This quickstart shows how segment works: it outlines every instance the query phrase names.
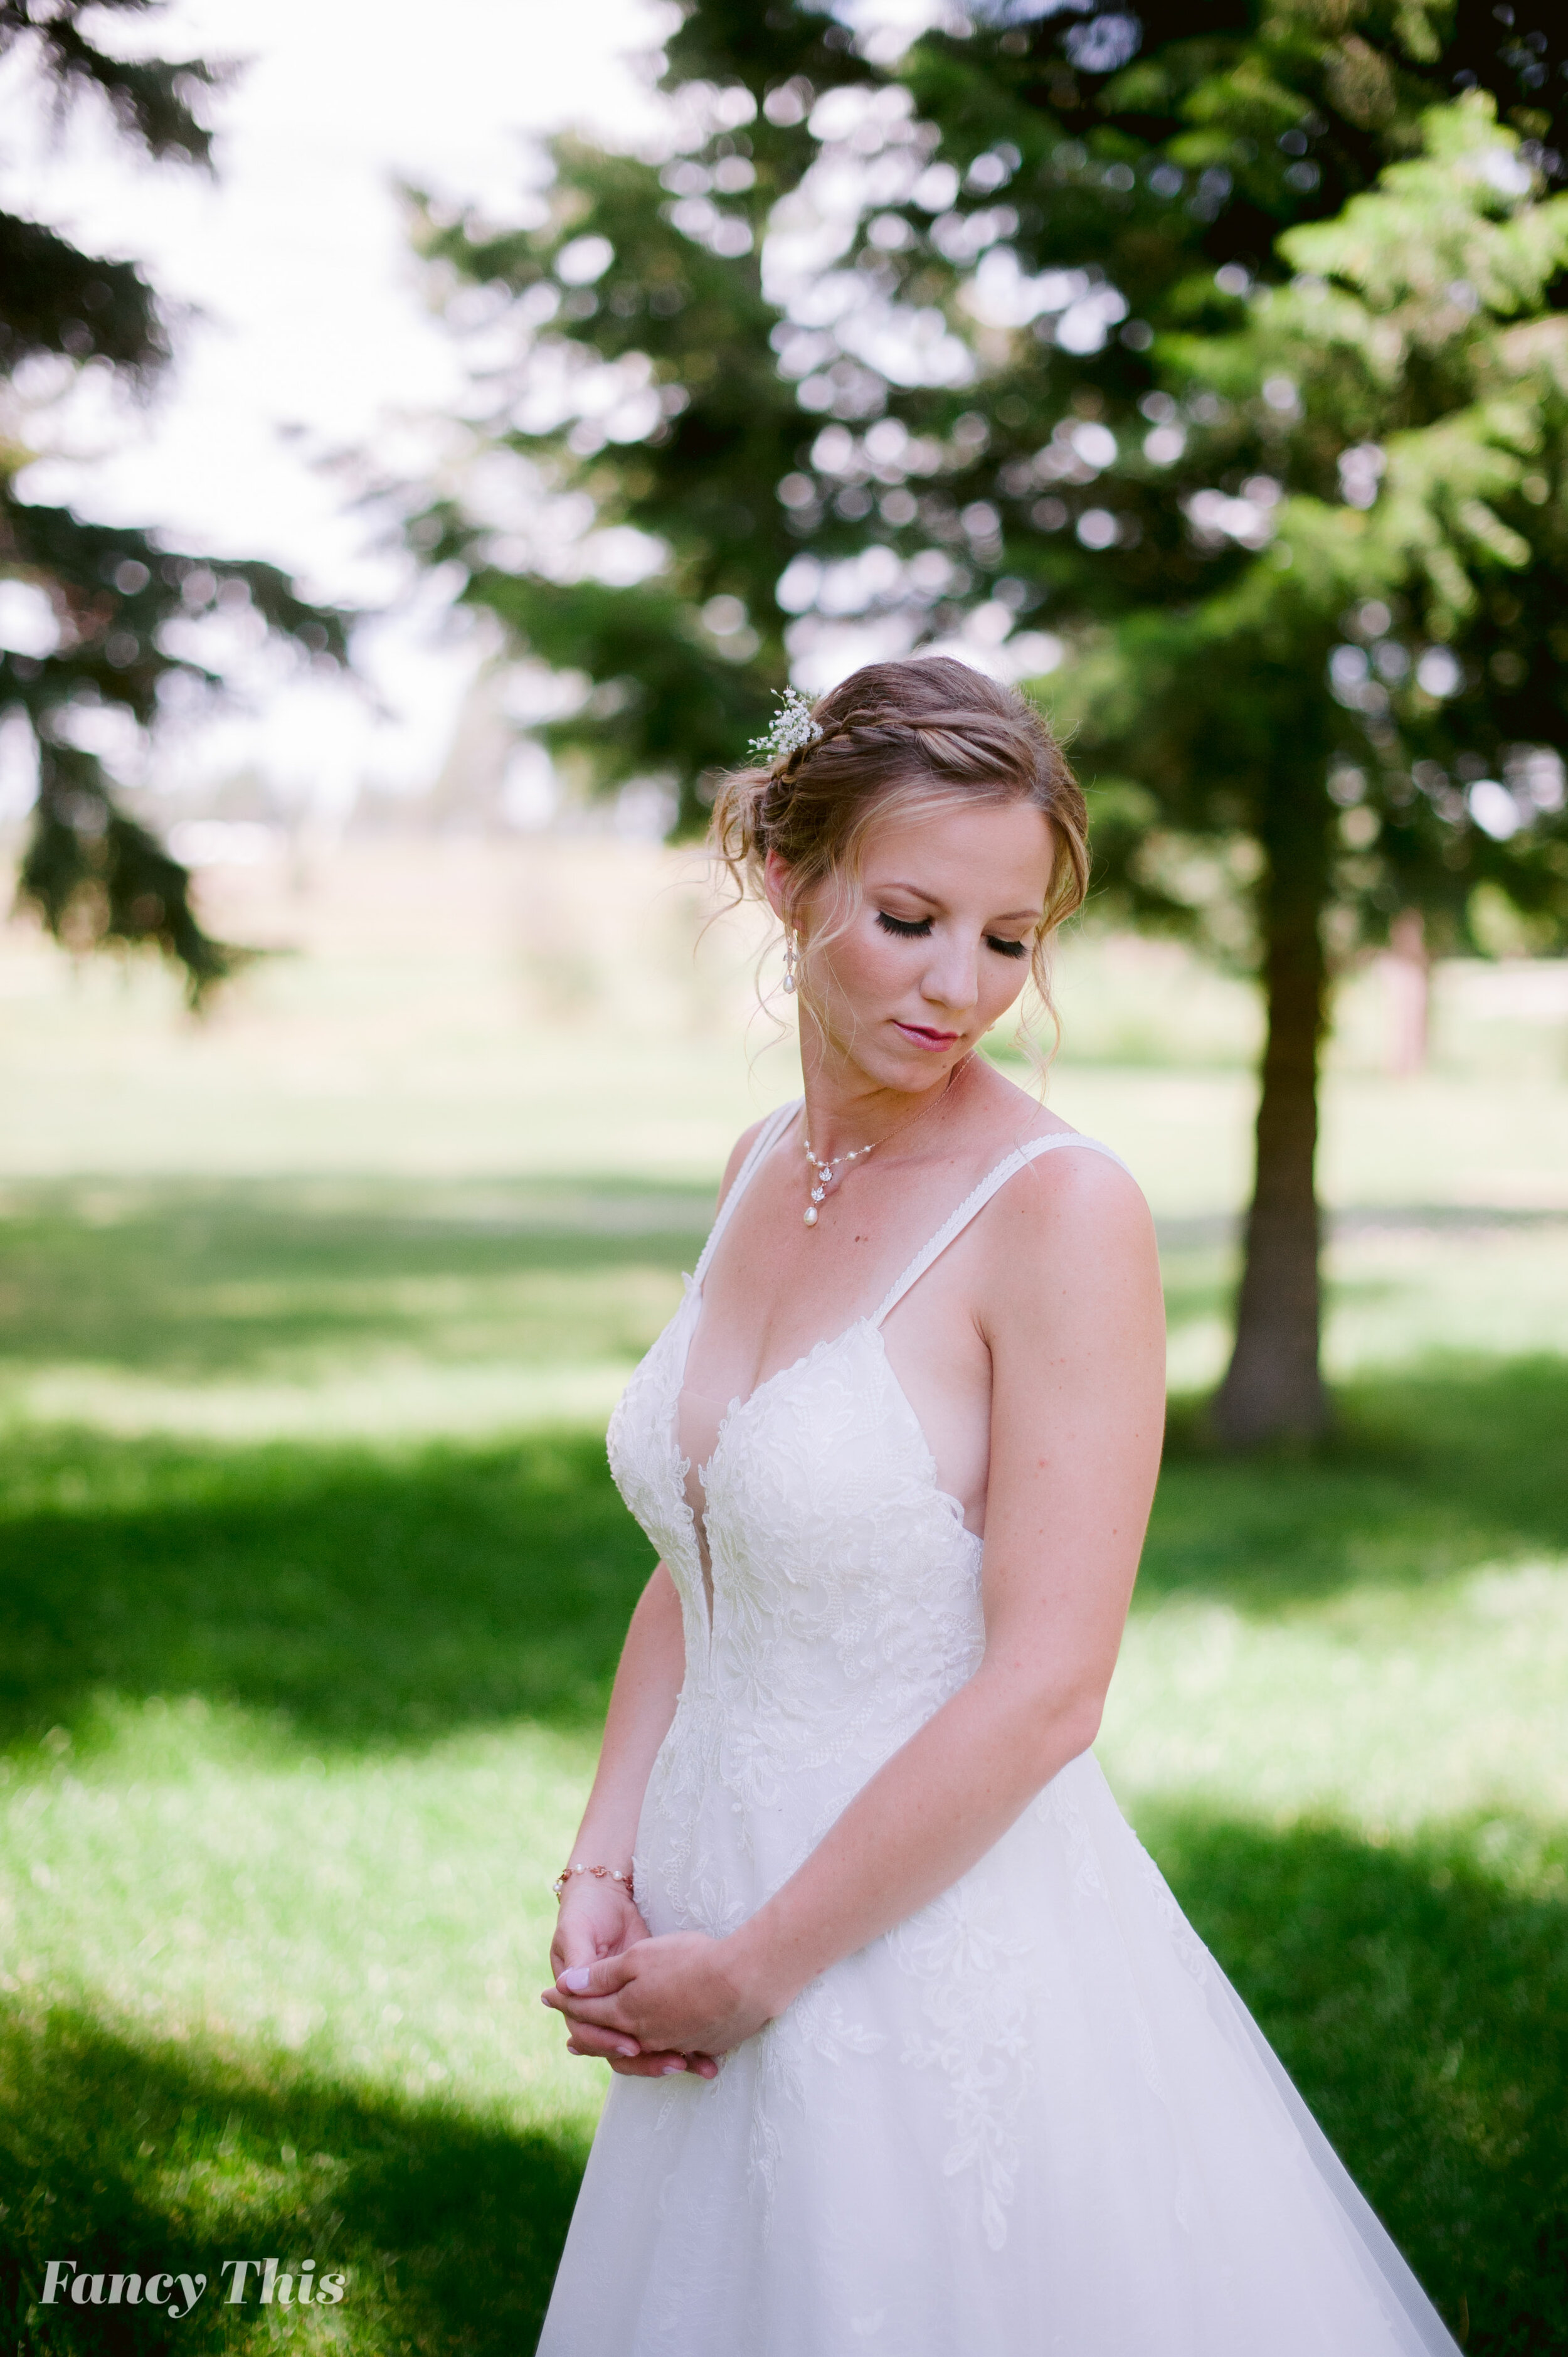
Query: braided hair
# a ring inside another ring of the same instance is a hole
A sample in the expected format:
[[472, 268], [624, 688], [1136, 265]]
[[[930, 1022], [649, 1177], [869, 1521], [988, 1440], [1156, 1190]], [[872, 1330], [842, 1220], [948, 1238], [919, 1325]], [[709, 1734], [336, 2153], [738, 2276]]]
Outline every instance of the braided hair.
[[790, 872], [792, 899], [832, 878], [854, 888], [865, 833], [875, 818], [922, 804], [1028, 802], [1050, 821], [1054, 854], [1044, 913], [1032, 945], [1031, 974], [1048, 1009], [1048, 938], [1086, 897], [1090, 866], [1086, 804], [1073, 772], [1042, 716], [1020, 694], [949, 657], [933, 657], [865, 665], [811, 707], [814, 731], [768, 763], [737, 770], [724, 780], [714, 805], [709, 845], [740, 897], [762, 899], [765, 860], [775, 851]]

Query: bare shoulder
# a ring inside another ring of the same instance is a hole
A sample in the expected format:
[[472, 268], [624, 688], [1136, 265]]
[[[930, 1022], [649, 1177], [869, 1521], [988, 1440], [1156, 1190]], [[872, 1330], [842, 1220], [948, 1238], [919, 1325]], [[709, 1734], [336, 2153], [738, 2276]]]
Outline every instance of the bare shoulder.
[[1153, 1218], [1143, 1190], [1127, 1168], [1099, 1144], [1053, 1114], [1029, 1103], [1018, 1143], [1025, 1147], [1052, 1141], [1010, 1178], [988, 1210], [984, 1243], [985, 1323], [1037, 1316], [1048, 1300], [1061, 1307], [1159, 1295], [1158, 1258]]
[[1104, 1143], [1079, 1130], [1011, 1082], [1004, 1082], [1008, 1101], [1000, 1105], [1008, 1144], [1024, 1150], [1036, 1149], [1049, 1140], [1049, 1151], [1032, 1150], [1028, 1163], [1002, 1190], [1001, 1200], [1020, 1220], [1047, 1222], [1103, 1212], [1136, 1225], [1140, 1218], [1152, 1229], [1152, 1216], [1140, 1186], [1126, 1167]]

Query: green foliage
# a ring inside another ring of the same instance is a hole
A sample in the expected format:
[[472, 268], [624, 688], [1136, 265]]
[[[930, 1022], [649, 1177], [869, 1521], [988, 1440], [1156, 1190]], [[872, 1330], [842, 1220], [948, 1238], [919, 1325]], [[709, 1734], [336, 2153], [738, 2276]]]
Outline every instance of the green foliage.
[[211, 135], [193, 112], [193, 101], [220, 79], [209, 64], [199, 59], [124, 58], [102, 46], [92, 35], [118, 19], [143, 17], [161, 5], [161, 0], [93, 0], [91, 9], [74, 0], [0, 0], [0, 56], [28, 46], [62, 105], [90, 92], [105, 101], [120, 131], [155, 159], [174, 158], [201, 165], [209, 160]]
[[[1553, 296], [1558, 199], [1539, 201], [1555, 123], [1552, 36], [1465, 7], [1146, 9], [1132, 60], [1114, 20], [988, 23], [970, 37], [928, 36], [896, 68], [874, 68], [820, 15], [704, 0], [671, 41], [668, 73], [690, 129], [664, 169], [562, 143], [548, 221], [535, 229], [423, 222], [422, 244], [467, 287], [511, 302], [503, 403], [481, 440], [535, 470], [535, 495], [585, 494], [599, 527], [628, 522], [662, 544], [664, 565], [635, 587], [560, 575], [449, 496], [416, 520], [416, 543], [470, 567], [469, 591], [547, 661], [581, 670], [599, 692], [547, 733], [558, 748], [584, 748], [603, 784], [651, 766], [677, 775], [690, 824], [703, 771], [741, 753], [748, 716], [785, 675], [779, 575], [802, 544], [824, 564], [880, 542], [903, 558], [859, 609], [909, 617], [912, 637], [940, 635], [985, 594], [1069, 637], [1079, 673], [1146, 659], [1152, 628], [1180, 671], [1232, 641], [1188, 757], [1136, 759], [1079, 678], [1068, 691], [1089, 765], [1154, 788], [1152, 854], [1122, 796], [1101, 835], [1101, 882], [1147, 916], [1214, 923], [1166, 888], [1168, 833], [1257, 834], [1259, 797], [1306, 794], [1328, 830], [1327, 767], [1373, 762], [1370, 807], [1390, 842], [1320, 860], [1343, 951], [1413, 899], [1457, 942], [1475, 883], [1494, 882], [1538, 915], [1563, 899], [1554, 830], [1522, 785], [1507, 841], [1475, 826], [1464, 789], [1562, 736], [1547, 630], [1555, 626]], [[756, 250], [822, 156], [864, 179], [859, 211], [818, 264], [865, 298], [794, 311], [779, 271], [765, 294]], [[865, 306], [940, 317], [970, 343], [978, 373], [946, 389], [890, 375], [857, 327]], [[1388, 628], [1364, 651], [1369, 707], [1402, 661], [1404, 732], [1391, 751], [1373, 711], [1348, 722], [1326, 668], [1359, 608], [1393, 597]], [[1454, 646], [1463, 692], [1421, 704], [1412, 682], [1423, 639]], [[609, 371], [636, 365], [657, 401], [602, 425]], [[1032, 296], [1008, 327], [973, 294], [1009, 262]], [[1347, 450], [1382, 473], [1374, 515], [1347, 502], [1336, 471]], [[1266, 727], [1250, 687], [1262, 634], [1287, 656]], [[812, 102], [848, 85], [872, 108], [837, 132]], [[941, 593], [913, 594], [908, 561], [923, 550], [947, 561]], [[920, 166], [950, 161], [961, 179], [940, 197], [910, 194]], [[1403, 554], [1421, 537], [1428, 597], [1405, 604]], [[826, 356], [800, 398], [800, 351], [813, 332]], [[713, 597], [738, 600], [719, 637], [701, 619]], [[1455, 81], [1476, 85], [1465, 106], [1434, 111]], [[827, 609], [845, 610], [844, 583], [823, 579]], [[1488, 129], [1487, 94], [1520, 128]]]
[[39, 747], [38, 814], [19, 870], [18, 899], [37, 909], [55, 939], [77, 948], [154, 942], [184, 968], [193, 1006], [215, 982], [226, 978], [246, 953], [218, 942], [203, 932], [189, 906], [187, 871], [103, 791], [97, 763], [76, 748], [47, 741]]
[[85, 716], [117, 710], [144, 728], [156, 723], [161, 696], [178, 680], [199, 688], [217, 688], [217, 676], [200, 661], [199, 619], [211, 610], [252, 612], [309, 654], [340, 662], [347, 656], [346, 618], [302, 600], [276, 567], [252, 561], [209, 560], [166, 551], [138, 530], [87, 523], [67, 511], [18, 499], [10, 479], [0, 479], [0, 566], [48, 597], [55, 644], [48, 653], [0, 651], [0, 708], [26, 716], [37, 747], [39, 794], [19, 877], [19, 899], [36, 909], [56, 939], [78, 952], [105, 946], [156, 946], [182, 968], [193, 1006], [247, 955], [208, 936], [190, 908], [188, 873], [120, 803], [98, 756], [71, 738]]
[[9, 373], [27, 359], [46, 353], [102, 359], [132, 378], [153, 376], [168, 357], [163, 325], [151, 290], [134, 264], [86, 255], [48, 228], [0, 211], [0, 284], [5, 290], [0, 321], [0, 365]]
[[[1483, 882], [1562, 929], [1568, 920], [1568, 832], [1558, 766], [1530, 750], [1568, 743], [1568, 714], [1550, 640], [1565, 587], [1561, 509], [1568, 322], [1547, 303], [1568, 253], [1568, 198], [1537, 199], [1534, 181], [1481, 93], [1423, 118], [1421, 156], [1392, 167], [1337, 221], [1287, 232], [1280, 245], [1297, 277], [1253, 296], [1243, 325], [1230, 336], [1168, 338], [1155, 349], [1168, 383], [1189, 406], [1223, 399], [1226, 457], [1268, 462], [1269, 540], [1214, 596], [1171, 613], [1131, 616], [1078, 682], [1085, 745], [1146, 778], [1178, 826], [1221, 830], [1240, 813], [1262, 835], [1268, 805], [1288, 796], [1328, 814], [1325, 789], [1349, 812], [1327, 887], [1342, 920], [1335, 942], [1341, 955], [1410, 903], [1424, 909], [1447, 946], [1470, 945], [1468, 901]], [[1361, 495], [1353, 502], [1331, 490], [1336, 467]], [[1461, 785], [1489, 772], [1485, 801]], [[1269, 418], [1271, 391], [1289, 422]]]
[[[956, 159], [1002, 154], [994, 128], [1010, 129], [1008, 197], [1041, 199], [1009, 237], [1024, 268], [1098, 268], [1133, 315], [1075, 365], [1058, 324], [996, 339], [972, 493], [988, 492], [998, 522], [986, 575], [1012, 574], [1043, 593], [1076, 647], [1074, 671], [1040, 692], [1076, 721], [1079, 759], [1154, 789], [1148, 835], [1113, 827], [1102, 846], [1101, 881], [1144, 915], [1214, 923], [1213, 904], [1185, 909], [1168, 888], [1172, 835], [1251, 835], [1266, 856], [1254, 876], [1265, 894], [1270, 845], [1316, 837], [1317, 888], [1339, 958], [1413, 902], [1446, 947], [1468, 941], [1468, 897], [1485, 880], [1561, 924], [1568, 914], [1568, 862], [1552, 765], [1529, 753], [1566, 735], [1549, 632], [1561, 605], [1556, 278], [1562, 200], [1546, 194], [1544, 150], [1498, 126], [1491, 92], [1434, 108], [1449, 71], [1517, 99], [1520, 62], [1481, 53], [1468, 18], [1429, 59], [1431, 27], [1364, 11], [1356, 35], [1327, 40], [1306, 11], [1160, 48], [1176, 18], [1148, 17], [1144, 57], [1073, 122], [1039, 102], [1035, 51], [1010, 71], [1032, 97], [1032, 149], [1003, 113], [983, 146], [975, 89], [1011, 70], [970, 45], [924, 44], [910, 76]], [[1468, 783], [1493, 779], [1478, 826]], [[1433, 644], [1449, 650], [1451, 673], [1420, 661]], [[1058, 414], [1049, 442], [1037, 448], [1043, 412]]]
[[[707, 767], [743, 757], [739, 713], [851, 616], [889, 653], [970, 630], [972, 645], [1026, 647], [1090, 780], [1112, 782], [1095, 889], [1145, 920], [1191, 928], [1262, 974], [1270, 1007], [1254, 1217], [1229, 1400], [1269, 1430], [1322, 1428], [1314, 1167], [1317, 1060], [1332, 975], [1402, 919], [1444, 949], [1495, 942], [1499, 899], [1542, 943], [1568, 933], [1568, 799], [1563, 796], [1561, 263], [1560, 28], [1385, 1], [1048, 14], [1020, 24], [1001, 5], [880, 67], [816, 14], [692, 7], [668, 53], [685, 133], [662, 170], [562, 147], [548, 223], [500, 237], [473, 222], [426, 246], [491, 298], [485, 350], [508, 320], [515, 360], [474, 479], [505, 451], [522, 497], [578, 496], [576, 546], [565, 561], [493, 531], [480, 500], [435, 501], [413, 527], [534, 651], [585, 673], [585, 700], [553, 740], [587, 749], [607, 785], [653, 761], [677, 776], [687, 825], [700, 818]], [[589, 521], [645, 531], [663, 563], [619, 588], [595, 562]]]
[[[134, 264], [81, 253], [65, 237], [31, 220], [0, 209], [0, 370], [9, 376], [24, 360], [44, 354], [60, 355], [78, 364], [96, 359], [145, 382], [169, 358], [166, 339], [153, 291]], [[0, 0], [0, 59], [29, 61], [61, 111], [84, 97], [104, 102], [121, 135], [152, 157], [206, 166], [212, 136], [194, 111], [195, 101], [220, 79], [204, 60], [121, 58], [92, 38], [92, 30], [119, 18], [145, 16], [156, 0], [67, 0], [64, 5], [38, 5], [38, 0]]]
[[[800, 427], [791, 389], [779, 380], [768, 338], [776, 315], [761, 296], [752, 246], [778, 183], [761, 170], [725, 206], [706, 245], [672, 226], [667, 191], [654, 167], [559, 142], [560, 183], [546, 222], [500, 237], [470, 220], [440, 229], [423, 212], [420, 243], [463, 286], [481, 286], [515, 298], [517, 351], [503, 371], [500, 412], [481, 439], [485, 468], [510, 465], [543, 499], [590, 503], [596, 531], [642, 533], [659, 568], [646, 582], [613, 587], [579, 565], [519, 564], [486, 518], [477, 468], [464, 468], [451, 496], [415, 517], [413, 536], [435, 562], [463, 561], [469, 567], [468, 598], [497, 612], [517, 640], [557, 666], [585, 672], [599, 690], [585, 709], [544, 733], [558, 748], [582, 748], [603, 784], [653, 769], [682, 779], [688, 798], [703, 770], [726, 764], [765, 718], [770, 693], [787, 675], [774, 586], [793, 547], [773, 486], [793, 462]], [[536, 389], [546, 368], [562, 378], [553, 399]], [[577, 277], [603, 253], [607, 258], [588, 283]]]
[[[65, 509], [35, 504], [19, 495], [16, 480], [33, 453], [13, 442], [0, 447], [0, 576], [37, 592], [37, 651], [0, 650], [0, 714], [21, 714], [37, 745], [39, 794], [17, 894], [71, 950], [152, 945], [181, 967], [194, 1006], [246, 955], [206, 934], [191, 906], [188, 874], [124, 807], [91, 737], [105, 711], [150, 728], [167, 689], [220, 683], [203, 662], [191, 627], [208, 608], [248, 608], [306, 658], [346, 659], [346, 616], [304, 601], [275, 566], [175, 554], [144, 531], [88, 523]], [[0, 379], [49, 358], [74, 369], [97, 363], [145, 392], [169, 359], [168, 339], [154, 291], [134, 264], [88, 254], [43, 224], [0, 211]], [[205, 166], [211, 139], [193, 103], [219, 77], [200, 59], [121, 59], [94, 41], [91, 27], [116, 14], [145, 14], [149, 0], [70, 0], [46, 7], [28, 0], [0, 0], [0, 58], [27, 62], [61, 109], [90, 96], [105, 103], [120, 134], [152, 158]]]

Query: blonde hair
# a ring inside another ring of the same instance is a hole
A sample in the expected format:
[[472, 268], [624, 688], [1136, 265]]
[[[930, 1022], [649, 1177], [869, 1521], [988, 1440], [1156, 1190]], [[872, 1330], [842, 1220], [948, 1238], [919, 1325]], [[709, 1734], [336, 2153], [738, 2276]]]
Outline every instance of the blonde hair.
[[1090, 870], [1086, 803], [1077, 780], [1044, 718], [1020, 694], [949, 657], [872, 663], [854, 673], [811, 708], [816, 734], [767, 766], [742, 769], [725, 779], [714, 804], [709, 845], [740, 898], [763, 899], [763, 869], [773, 851], [790, 871], [792, 899], [830, 880], [854, 892], [865, 838], [873, 821], [903, 807], [1027, 802], [1050, 821], [1053, 857], [1044, 911], [1031, 942], [1030, 976], [1054, 1022], [1048, 977], [1050, 937], [1086, 898]]

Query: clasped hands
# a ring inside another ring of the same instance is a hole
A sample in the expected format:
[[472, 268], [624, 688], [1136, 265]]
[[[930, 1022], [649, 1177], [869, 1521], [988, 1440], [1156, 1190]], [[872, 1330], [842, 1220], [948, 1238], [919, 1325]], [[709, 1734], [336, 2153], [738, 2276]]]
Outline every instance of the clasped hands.
[[692, 1932], [651, 1936], [632, 1900], [618, 1887], [599, 1883], [590, 1889], [568, 1886], [550, 1954], [556, 1983], [542, 1993], [542, 2004], [564, 2015], [568, 2029], [568, 2052], [603, 2057], [621, 2075], [651, 2077], [688, 2071], [709, 2080], [716, 2075], [718, 2057], [762, 2028], [775, 2011], [745, 1965], [734, 1942]]

